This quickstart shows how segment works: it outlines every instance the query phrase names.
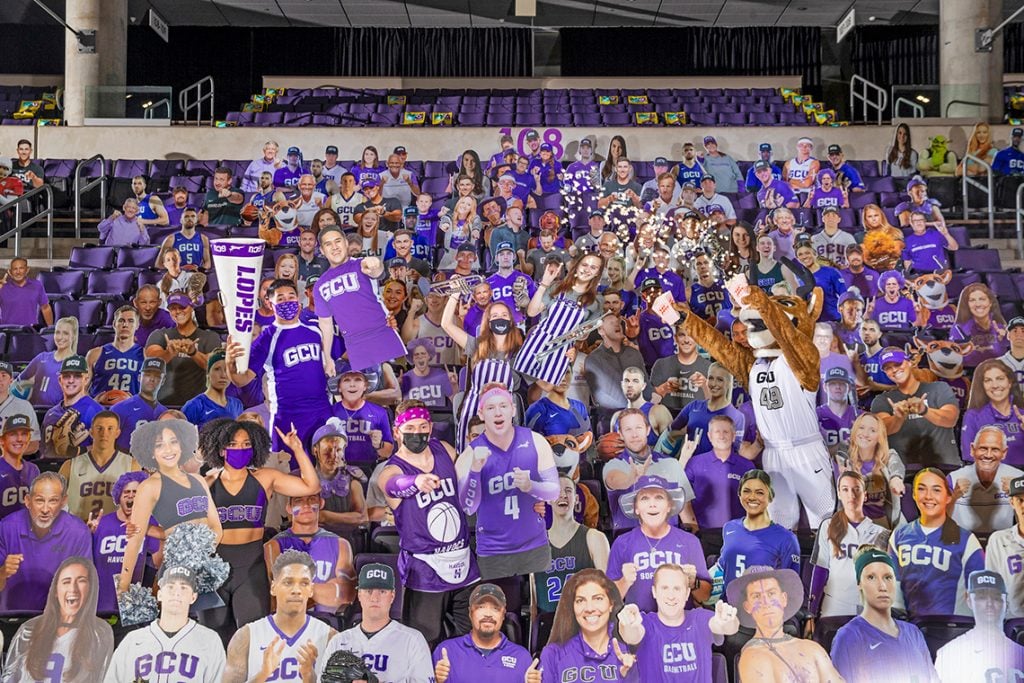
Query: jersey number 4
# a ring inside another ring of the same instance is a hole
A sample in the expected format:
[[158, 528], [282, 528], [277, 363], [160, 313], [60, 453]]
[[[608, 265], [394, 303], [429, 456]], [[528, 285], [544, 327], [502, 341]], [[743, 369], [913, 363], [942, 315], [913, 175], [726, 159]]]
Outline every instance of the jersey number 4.
[[759, 400], [759, 404], [767, 410], [772, 410], [781, 409], [784, 405], [781, 389], [775, 386], [770, 386], [761, 388]]
[[511, 517], [514, 520], [518, 520], [520, 516], [520, 510], [517, 496], [507, 496], [505, 499], [504, 514]]

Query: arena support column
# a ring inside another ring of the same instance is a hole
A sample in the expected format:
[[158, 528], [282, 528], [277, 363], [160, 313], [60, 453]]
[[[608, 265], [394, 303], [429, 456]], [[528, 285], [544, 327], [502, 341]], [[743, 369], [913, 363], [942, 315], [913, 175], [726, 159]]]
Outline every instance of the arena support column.
[[996, 27], [1002, 20], [1003, 0], [940, 0], [940, 78], [942, 111], [944, 115], [950, 102], [957, 100], [984, 103], [987, 107], [958, 104], [951, 105], [949, 112], [950, 117], [975, 117], [992, 122], [1001, 122], [1004, 110], [1002, 86], [1003, 66], [1003, 38], [998, 34], [993, 42], [991, 51], [979, 52], [974, 49], [977, 29]]
[[[85, 107], [86, 89], [91, 86], [125, 86], [126, 77], [127, 19], [127, 0], [66, 0], [66, 23], [78, 30], [95, 30], [95, 53], [81, 52], [79, 37], [68, 30], [65, 37], [65, 71], [64, 118], [68, 125], [82, 126], [86, 115]], [[101, 110], [104, 116], [116, 116], [124, 110], [123, 96], [105, 98]]]

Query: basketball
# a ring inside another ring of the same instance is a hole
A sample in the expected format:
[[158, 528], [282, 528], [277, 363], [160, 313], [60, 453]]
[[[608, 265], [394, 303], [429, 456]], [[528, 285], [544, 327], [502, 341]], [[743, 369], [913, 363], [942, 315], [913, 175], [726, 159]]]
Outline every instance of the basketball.
[[460, 515], [453, 505], [445, 502], [440, 502], [429, 511], [427, 517], [427, 523], [428, 531], [434, 539], [441, 543], [448, 543], [452, 541], [458, 536], [460, 529]]
[[247, 222], [251, 222], [257, 220], [259, 216], [259, 209], [252, 204], [248, 204], [242, 208], [240, 215], [242, 219]]

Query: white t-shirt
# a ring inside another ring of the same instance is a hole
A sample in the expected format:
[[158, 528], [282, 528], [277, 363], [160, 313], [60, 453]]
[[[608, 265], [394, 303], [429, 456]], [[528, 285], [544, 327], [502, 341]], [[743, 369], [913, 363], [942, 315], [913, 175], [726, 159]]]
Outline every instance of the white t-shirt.
[[1014, 513], [1009, 501], [1009, 495], [1003, 490], [1002, 481], [1007, 478], [1011, 480], [1024, 475], [1021, 470], [1003, 463], [999, 467], [991, 485], [986, 487], [981, 484], [974, 464], [965, 466], [951, 473], [948, 478], [952, 486], [956, 487], [958, 479], [965, 478], [971, 483], [970, 491], [956, 501], [952, 513], [953, 520], [961, 527], [973, 533], [986, 533], [1010, 527], [1014, 524]]
[[430, 651], [422, 634], [393, 620], [369, 639], [359, 625], [335, 635], [318, 658], [317, 679], [321, 676], [324, 666], [334, 652], [338, 650], [347, 650], [362, 658], [378, 677], [380, 683], [433, 683], [434, 669]]

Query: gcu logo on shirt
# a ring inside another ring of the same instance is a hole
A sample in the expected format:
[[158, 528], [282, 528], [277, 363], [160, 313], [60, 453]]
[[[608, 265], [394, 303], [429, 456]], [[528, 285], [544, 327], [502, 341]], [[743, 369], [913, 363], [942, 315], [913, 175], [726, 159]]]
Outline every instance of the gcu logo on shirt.
[[617, 668], [615, 665], [603, 664], [597, 667], [592, 666], [574, 667], [564, 669], [559, 683], [592, 683], [595, 681], [614, 681], [619, 680]]
[[387, 671], [389, 659], [389, 655], [376, 655], [368, 653], [362, 654], [362, 656], [366, 665], [376, 672], [381, 673]]
[[326, 303], [336, 296], [348, 293], [359, 291], [360, 287], [358, 279], [358, 274], [354, 272], [344, 273], [330, 280], [319, 285], [318, 291]]
[[515, 668], [517, 663], [517, 658], [512, 656], [501, 656], [502, 665], [506, 668]]
[[350, 439], [355, 435], [364, 435], [357, 438], [359, 440], [365, 440], [365, 435], [367, 435], [371, 432], [373, 427], [369, 421], [356, 418], [350, 418], [345, 422], [345, 430]]
[[507, 472], [502, 475], [494, 477], [488, 480], [488, 492], [492, 494], [498, 494], [504, 491], [518, 490], [514, 484], [514, 472]]
[[898, 550], [900, 566], [914, 565], [921, 566], [932, 566], [941, 571], [948, 571], [951, 558], [951, 551], [926, 545], [899, 545]]
[[176, 673], [182, 678], [189, 679], [194, 678], [198, 670], [199, 657], [187, 654], [163, 651], [155, 655], [147, 654], [139, 656], [135, 661], [135, 679], [144, 679], [151, 674], [164, 675], [172, 675]]
[[651, 550], [647, 552], [636, 553], [633, 557], [633, 562], [636, 566], [636, 570], [655, 569], [663, 564], [671, 563], [680, 565], [684, 564], [681, 554], [676, 552], [656, 550]]
[[293, 657], [289, 657], [282, 660], [280, 665], [267, 680], [268, 682], [282, 680], [301, 680], [297, 658]]
[[310, 344], [302, 344], [286, 349], [283, 354], [284, 363], [286, 367], [294, 367], [300, 363], [314, 361], [319, 362], [321, 357], [321, 346], [317, 344], [308, 343]]
[[112, 492], [113, 483], [108, 481], [96, 481], [94, 482], [83, 482], [80, 486], [80, 496], [84, 497], [91, 496], [101, 496], [112, 497]]
[[663, 662], [667, 664], [675, 664], [683, 662], [692, 662], [696, 661], [696, 655], [693, 643], [668, 643], [663, 646]]
[[417, 504], [420, 509], [427, 507], [434, 502], [442, 500], [446, 497], [455, 497], [455, 489], [454, 484], [451, 478], [446, 478], [441, 480], [439, 488], [432, 491], [428, 494], [423, 492], [417, 493], [416, 498]]
[[14, 506], [24, 501], [24, 499], [28, 492], [28, 487], [21, 486], [19, 487], [12, 487], [4, 490], [2, 496], [2, 505], [6, 507]]
[[176, 511], [179, 516], [184, 517], [196, 512], [206, 512], [208, 505], [208, 498], [204, 496], [195, 496], [193, 497], [183, 498], [176, 503]]
[[426, 385], [428, 386], [414, 387], [409, 389], [408, 396], [409, 399], [421, 400], [426, 401], [430, 399], [441, 399], [442, 397], [441, 387], [437, 385]]
[[123, 555], [126, 549], [127, 543], [127, 539], [125, 535], [104, 537], [101, 542], [100, 551], [100, 555], [111, 555], [112, 557], [107, 558], [108, 562], [119, 564], [123, 563]]
[[103, 369], [108, 371], [117, 370], [137, 371], [139, 366], [137, 359], [125, 358], [107, 358], [103, 365]]
[[325, 582], [333, 578], [334, 563], [329, 561], [317, 560], [315, 562], [317, 570], [316, 575], [316, 580], [319, 582]]

